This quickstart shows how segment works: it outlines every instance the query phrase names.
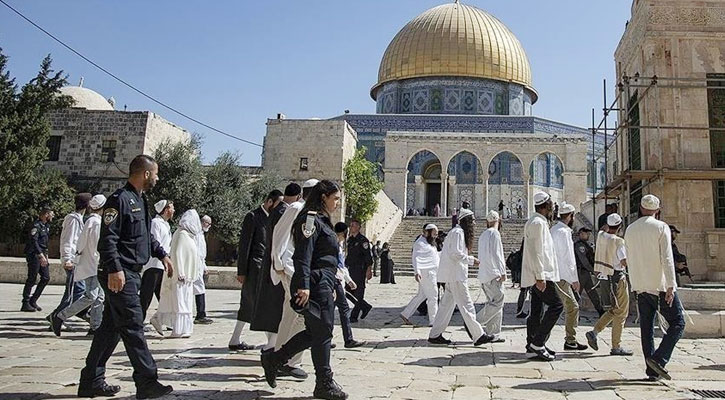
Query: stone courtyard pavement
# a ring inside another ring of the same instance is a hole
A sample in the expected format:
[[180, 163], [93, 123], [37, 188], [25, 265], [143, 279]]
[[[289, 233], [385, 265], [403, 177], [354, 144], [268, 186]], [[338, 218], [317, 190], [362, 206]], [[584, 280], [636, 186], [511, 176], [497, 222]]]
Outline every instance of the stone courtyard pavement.
[[[600, 351], [577, 353], [559, 351], [556, 361], [549, 363], [531, 361], [523, 351], [526, 336], [523, 321], [512, 317], [517, 290], [508, 290], [503, 336], [506, 343], [473, 347], [462, 328], [460, 316], [455, 315], [449, 333], [458, 344], [451, 347], [428, 346], [428, 327], [402, 326], [398, 314], [417, 289], [412, 277], [400, 277], [397, 285], [372, 284], [368, 291], [371, 302], [376, 306], [367, 319], [354, 326], [355, 339], [368, 341], [366, 347], [350, 350], [343, 349], [339, 326], [335, 326], [337, 349], [333, 350], [332, 359], [336, 379], [354, 399], [641, 399], [669, 399], [700, 398], [687, 389], [725, 389], [725, 340], [681, 340], [669, 366], [673, 382], [644, 383], [644, 365], [639, 346], [638, 329], [629, 322], [623, 338], [624, 346], [636, 351], [633, 357], [612, 357], [608, 355], [608, 329], [600, 337]], [[154, 333], [148, 334], [148, 341], [158, 365], [161, 382], [174, 384], [175, 392], [166, 398], [195, 399], [310, 399], [314, 384], [314, 376], [308, 351], [303, 366], [312, 375], [305, 383], [282, 379], [276, 389], [269, 388], [264, 381], [257, 351], [234, 353], [227, 351], [227, 342], [233, 325], [239, 297], [239, 291], [211, 290], [206, 301], [215, 324], [197, 327], [191, 339], [162, 339]], [[86, 324], [79, 320], [70, 323], [73, 330], [56, 339], [42, 317], [58, 303], [62, 287], [48, 287], [40, 302], [43, 313], [19, 313], [21, 285], [0, 284], [0, 399], [61, 399], [74, 397], [78, 378], [90, 341], [85, 335]], [[120, 344], [110, 363], [107, 375], [110, 383], [122, 385], [123, 391], [117, 398], [134, 398], [131, 368]], [[564, 326], [555, 327], [549, 346], [556, 350], [562, 350]], [[593, 314], [584, 313], [578, 335], [584, 341], [584, 333], [593, 323]], [[245, 331], [246, 341], [256, 344], [264, 342], [262, 333]], [[472, 296], [479, 304], [483, 299], [479, 289], [472, 286]], [[424, 324], [427, 320], [414, 316], [414, 322]]]

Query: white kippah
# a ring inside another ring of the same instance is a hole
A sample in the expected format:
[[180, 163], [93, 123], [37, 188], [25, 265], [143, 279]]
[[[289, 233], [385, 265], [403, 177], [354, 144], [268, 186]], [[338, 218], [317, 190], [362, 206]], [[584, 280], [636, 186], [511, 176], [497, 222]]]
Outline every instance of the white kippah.
[[91, 209], [95, 210], [99, 209], [103, 207], [106, 201], [106, 197], [102, 194], [97, 194], [90, 200], [89, 205]]
[[486, 218], [486, 220], [489, 222], [494, 222], [499, 220], [500, 218], [499, 213], [493, 210], [491, 210], [487, 213]]
[[165, 208], [168, 202], [166, 201], [168, 200], [161, 200], [156, 203], [155, 202], [154, 208], [159, 215]]
[[644, 209], [652, 211], [656, 211], [656, 210], [660, 209], [660, 199], [655, 196], [651, 194], [644, 196], [641, 200], [641, 205]]
[[619, 214], [615, 213], [611, 213], [607, 218], [607, 225], [611, 227], [620, 225], [622, 222], [622, 218]]
[[311, 188], [318, 184], [319, 182], [319, 180], [312, 178], [314, 179], [310, 179], [304, 182], [302, 188]]
[[576, 210], [574, 206], [570, 204], [566, 203], [562, 203], [562, 204], [559, 208], [559, 213], [561, 214], [565, 214], [574, 213]]
[[543, 204], [549, 200], [550, 199], [550, 195], [544, 192], [538, 192], [534, 194], [534, 204], [537, 206]]
[[475, 215], [474, 214], [473, 211], [469, 210], [471, 209], [462, 208], [459, 212], [458, 217], [459, 221], [466, 217]]
[[435, 224], [429, 223], [431, 224], [427, 224], [424, 228], [424, 230], [438, 230], [438, 228]]

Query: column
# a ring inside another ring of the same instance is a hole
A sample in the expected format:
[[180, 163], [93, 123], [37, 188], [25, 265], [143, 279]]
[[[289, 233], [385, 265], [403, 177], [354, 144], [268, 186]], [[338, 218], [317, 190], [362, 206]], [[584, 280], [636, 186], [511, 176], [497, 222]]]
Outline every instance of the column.
[[485, 202], [483, 196], [486, 195], [482, 192], [484, 192], [486, 185], [478, 183], [474, 184], [474, 192], [476, 215], [485, 216], [488, 211], [485, 207]]
[[441, 216], [447, 216], [447, 206], [448, 184], [448, 174], [445, 172], [441, 172], [441, 203], [440, 201], [441, 209]]
[[447, 194], [447, 203], [451, 205], [451, 208], [459, 207], [458, 200], [459, 196], [458, 191], [456, 176], [449, 176], [448, 180], [448, 184], [451, 190]]
[[414, 176], [415, 182], [415, 187], [416, 195], [414, 203], [411, 207], [418, 209], [425, 207], [425, 191], [426, 187], [423, 181], [423, 177], [419, 175]]
[[528, 175], [524, 175], [525, 189], [527, 200], [526, 205], [527, 203], [526, 216], [528, 220], [531, 216], [534, 211], [533, 206], [533, 185], [531, 185], [531, 179]]
[[485, 200], [485, 205], [484, 212], [487, 214], [490, 209], [489, 206], [489, 186], [488, 179], [486, 179], [485, 182], [484, 186], [485, 190], [484, 196]]

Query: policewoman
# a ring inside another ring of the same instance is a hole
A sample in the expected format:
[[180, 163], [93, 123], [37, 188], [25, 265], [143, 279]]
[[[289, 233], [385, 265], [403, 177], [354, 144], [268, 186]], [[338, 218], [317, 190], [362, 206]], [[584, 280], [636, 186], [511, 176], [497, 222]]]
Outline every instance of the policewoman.
[[148, 210], [148, 204], [145, 192], [153, 188], [158, 179], [158, 166], [154, 159], [145, 155], [140, 155], [131, 160], [127, 184], [112, 195], [105, 204], [98, 247], [100, 258], [98, 269], [98, 280], [105, 294], [104, 307], [101, 326], [96, 330], [81, 376], [78, 391], [78, 397], [111, 397], [121, 390], [120, 386], [107, 384], [105, 378], [106, 363], [115, 350], [118, 343], [121, 339], [132, 367], [137, 399], [150, 399], [167, 395], [173, 390], [171, 386], [159, 384], [156, 364], [148, 348], [143, 329], [143, 313], [139, 292], [141, 284], [141, 271], [151, 256], [158, 258], [171, 278], [173, 269], [170, 259], [162, 247], [150, 232], [151, 219]]
[[314, 186], [292, 228], [295, 250], [292, 258], [294, 270], [290, 286], [292, 308], [304, 316], [306, 329], [294, 336], [277, 351], [262, 352], [261, 360], [267, 382], [272, 388], [276, 387], [277, 371], [296, 354], [310, 347], [316, 377], [314, 397], [333, 400], [345, 400], [348, 396], [334, 380], [330, 362], [330, 355], [334, 318], [334, 292], [338, 262], [339, 247], [333, 224], [330, 219], [333, 212], [337, 209], [341, 195], [339, 186], [332, 181], [323, 180]]

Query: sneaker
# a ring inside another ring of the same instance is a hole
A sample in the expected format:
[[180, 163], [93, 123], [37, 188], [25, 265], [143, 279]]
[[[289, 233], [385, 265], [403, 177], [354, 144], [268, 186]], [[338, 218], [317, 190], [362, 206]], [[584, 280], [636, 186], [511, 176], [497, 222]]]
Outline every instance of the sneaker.
[[352, 341], [345, 343], [344, 347], [349, 349], [351, 348], [355, 348], [363, 346], [367, 343], [363, 341], [359, 341], [353, 340]]
[[516, 314], [516, 318], [521, 319], [523, 319], [527, 318], [528, 314], [525, 312], [523, 311], [521, 311]]
[[647, 378], [645, 378], [645, 381], [650, 382], [657, 382], [662, 379], [661, 378], [660, 376], [647, 376]]
[[52, 314], [51, 312], [51, 327], [54, 334], [59, 337], [61, 336], [61, 331], [63, 323], [63, 321], [57, 316], [57, 312], [53, 312]]
[[360, 319], [365, 319], [368, 315], [372, 309], [373, 307], [371, 306], [362, 311], [361, 316], [360, 314]]
[[572, 343], [565, 342], [564, 345], [564, 350], [579, 351], [588, 350], [589, 346], [576, 342]]
[[330, 377], [328, 381], [322, 382], [318, 382], [315, 387], [313, 394], [313, 397], [316, 398], [330, 400], [345, 400], [349, 397], [338, 384]]
[[243, 342], [241, 342], [241, 343], [233, 345], [234, 344], [229, 344], [228, 347], [230, 351], [243, 351], [252, 350], [256, 347]]
[[261, 363], [264, 371], [265, 379], [268, 384], [271, 388], [276, 388], [277, 384], [276, 382], [277, 374], [281, 366], [276, 362], [274, 360], [275, 352], [263, 352], [261, 355]]
[[155, 316], [151, 318], [150, 323], [154, 328], [159, 335], [163, 337], [164, 335], [164, 331], [163, 327], [158, 319]]
[[[530, 343], [526, 345], [526, 353], [532, 354], [536, 353], [536, 351], [532, 346], [531, 348], [531, 344]], [[545, 346], [545, 348], [549, 354], [555, 356], [557, 352]]]
[[484, 333], [474, 342], [474, 346], [479, 346], [485, 344], [490, 343], [496, 338], [492, 335], [489, 335], [485, 333]]
[[531, 348], [534, 352], [536, 355], [535, 359], [542, 361], [550, 362], [555, 360], [555, 355], [552, 355], [549, 351], [548, 352], [546, 347], [541, 348], [543, 349], [538, 350], [532, 347]]
[[28, 304], [32, 307], [37, 311], [42, 311], [42, 309], [41, 307], [37, 305], [37, 301], [31, 299]]
[[20, 311], [23, 312], [36, 312], [37, 310], [37, 309], [33, 307], [28, 303], [24, 303], [26, 302], [22, 303]]
[[597, 335], [594, 331], [590, 331], [585, 334], [587, 341], [589, 345], [593, 350], [598, 351], [599, 347], [598, 346], [597, 339]]
[[431, 344], [436, 345], [451, 345], [453, 341], [444, 338], [441, 334], [437, 337], [433, 338], [428, 338], [428, 342]]
[[205, 325], [212, 324], [213, 322], [213, 320], [209, 318], [205, 317], [201, 318], [197, 318], [194, 320], [194, 324], [200, 324]]
[[152, 399], [161, 397], [170, 394], [173, 390], [172, 385], [163, 385], [159, 382], [155, 382], [143, 390], [137, 390], [136, 399]]
[[633, 351], [627, 350], [620, 347], [621, 348], [612, 348], [610, 352], [610, 355], [617, 356], [631, 356], [633, 355]]
[[117, 385], [109, 385], [104, 382], [103, 384], [95, 388], [86, 388], [79, 386], [77, 393], [78, 397], [86, 398], [101, 397], [109, 397], [113, 396], [121, 391], [121, 387]]
[[646, 361], [647, 366], [652, 370], [657, 373], [660, 377], [666, 380], [671, 380], [671, 377], [666, 369], [652, 358], [647, 358]]
[[400, 314], [400, 317], [403, 321], [405, 326], [406, 325], [413, 325], [413, 323], [407, 318], [402, 314]]
[[294, 367], [288, 365], [284, 365], [279, 368], [277, 376], [283, 377], [288, 376], [297, 379], [303, 380], [307, 379], [308, 375], [305, 371], [300, 368]]

